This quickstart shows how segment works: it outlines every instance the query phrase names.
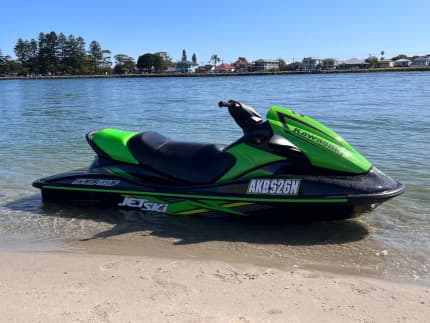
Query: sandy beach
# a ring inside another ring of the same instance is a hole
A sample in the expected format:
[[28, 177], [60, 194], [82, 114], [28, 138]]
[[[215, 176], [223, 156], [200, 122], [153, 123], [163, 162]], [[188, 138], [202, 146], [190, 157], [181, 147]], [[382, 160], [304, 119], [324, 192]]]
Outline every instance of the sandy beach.
[[179, 255], [175, 257], [129, 256], [94, 253], [80, 252], [0, 252], [0, 322], [430, 322], [430, 286], [395, 282], [365, 277], [303, 269], [296, 266], [277, 268], [233, 262], [184, 258]]

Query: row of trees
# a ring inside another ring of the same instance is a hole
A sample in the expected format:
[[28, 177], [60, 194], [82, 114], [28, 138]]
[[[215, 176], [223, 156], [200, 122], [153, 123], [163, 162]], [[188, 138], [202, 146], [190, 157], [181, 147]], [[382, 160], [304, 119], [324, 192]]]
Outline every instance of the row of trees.
[[100, 45], [97, 41], [93, 40], [86, 49], [85, 40], [81, 37], [76, 37], [72, 35], [67, 36], [62, 33], [57, 35], [54, 31], [49, 33], [40, 33], [38, 39], [24, 40], [20, 38], [15, 45], [14, 50], [17, 60], [13, 61], [8, 57], [3, 57], [3, 61], [12, 66], [15, 70], [14, 72], [27, 74], [31, 73], [48, 74], [85, 74], [98, 73], [110, 70], [111, 66], [111, 54], [110, 50], [102, 49]]
[[[112, 62], [111, 51], [107, 49], [102, 49], [100, 43], [94, 40], [86, 48], [86, 43], [83, 37], [71, 35], [67, 36], [61, 33], [52, 32], [48, 33], [40, 33], [38, 39], [25, 40], [20, 38], [15, 45], [14, 50], [17, 59], [13, 60], [9, 55], [4, 56], [0, 48], [0, 74], [16, 74], [20, 75], [37, 74], [47, 75], [82, 74], [90, 74], [113, 73], [120, 74], [131, 73], [138, 69], [145, 72], [151, 72], [160, 73], [175, 65], [172, 60], [166, 52], [149, 53], [139, 56], [137, 63], [134, 58], [124, 54], [118, 54], [114, 56], [115, 64], [112, 69]], [[182, 60], [187, 60], [187, 55], [185, 49], [182, 52]], [[197, 55], [193, 53], [192, 58], [192, 62], [197, 64]]]

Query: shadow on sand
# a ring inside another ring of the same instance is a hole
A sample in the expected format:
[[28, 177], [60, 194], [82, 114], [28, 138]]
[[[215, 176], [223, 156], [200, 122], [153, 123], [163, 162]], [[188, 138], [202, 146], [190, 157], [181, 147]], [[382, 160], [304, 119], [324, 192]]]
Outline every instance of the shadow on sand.
[[194, 216], [174, 216], [155, 213], [146, 213], [134, 210], [128, 211], [113, 209], [85, 208], [52, 204], [41, 205], [40, 195], [29, 196], [8, 203], [2, 206], [12, 210], [35, 213], [45, 217], [51, 217], [54, 222], [56, 218], [76, 218], [82, 220], [89, 220], [113, 225], [112, 229], [93, 234], [90, 238], [81, 239], [86, 240], [110, 237], [128, 233], [135, 233], [145, 235], [151, 235], [164, 238], [176, 238], [175, 244], [190, 244], [211, 241], [244, 242], [263, 244], [304, 245], [339, 244], [361, 240], [367, 236], [369, 232], [365, 224], [357, 220], [348, 220], [300, 223], [288, 221], [287, 217], [265, 218], [228, 217], [220, 218], [209, 218]]

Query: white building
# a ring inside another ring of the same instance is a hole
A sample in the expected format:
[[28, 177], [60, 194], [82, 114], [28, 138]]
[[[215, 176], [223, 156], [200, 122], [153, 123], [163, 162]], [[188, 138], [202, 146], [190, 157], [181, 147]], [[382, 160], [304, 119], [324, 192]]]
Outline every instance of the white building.
[[334, 58], [325, 58], [324, 60], [323, 58], [321, 65], [321, 69], [326, 70], [335, 70], [341, 63], [342, 62]]
[[430, 66], [430, 56], [420, 56], [422, 57], [418, 57], [412, 60], [411, 66], [417, 66], [419, 67]]
[[270, 71], [279, 70], [279, 65], [280, 61], [279, 60], [267, 59], [259, 59], [253, 62], [253, 64], [252, 71], [256, 72], [260, 72], [265, 71], [263, 72]]
[[313, 71], [318, 70], [320, 69], [323, 62], [323, 60], [319, 58], [315, 57], [307, 57], [302, 60], [302, 64], [301, 69], [307, 71]]
[[411, 60], [404, 58], [400, 59], [399, 59], [395, 61], [394, 62], [394, 67], [409, 67], [411, 64], [412, 63]]

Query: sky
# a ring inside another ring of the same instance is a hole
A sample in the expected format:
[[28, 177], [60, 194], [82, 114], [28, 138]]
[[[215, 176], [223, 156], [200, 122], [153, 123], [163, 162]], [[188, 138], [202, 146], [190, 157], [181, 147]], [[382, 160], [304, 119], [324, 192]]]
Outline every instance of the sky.
[[262, 58], [282, 58], [288, 62], [296, 61], [311, 56], [323, 58], [332, 57], [340, 59], [365, 58], [371, 55], [380, 56], [381, 51], [385, 51], [385, 57], [392, 57], [399, 54], [416, 55], [430, 54], [430, 0], [417, 0], [405, 1], [366, 0], [298, 1], [281, 0], [249, 1], [222, 0], [210, 1], [141, 1], [127, 0], [119, 1], [79, 0], [69, 1], [53, 0], [23, 1], [0, 0], [0, 48], [4, 54], [16, 58], [13, 49], [18, 39], [37, 39], [40, 32], [62, 32], [67, 35], [82, 36], [88, 45], [92, 40], [98, 41], [103, 49], [110, 49], [113, 55], [126, 54], [136, 59], [141, 55], [148, 52], [166, 51], [173, 60], [180, 60], [184, 48], [189, 60], [194, 52], [199, 64], [208, 62], [214, 53], [224, 62], [233, 62], [240, 56], [245, 57], [250, 61]]

